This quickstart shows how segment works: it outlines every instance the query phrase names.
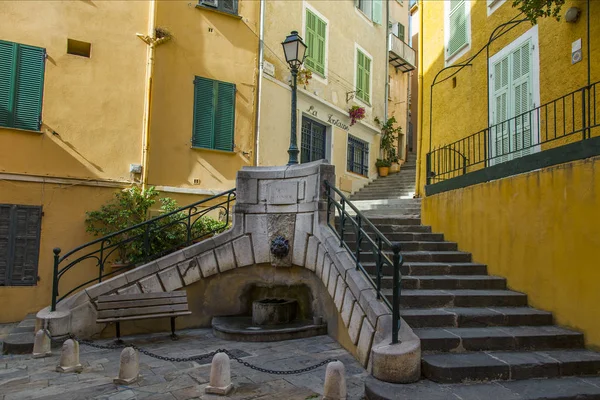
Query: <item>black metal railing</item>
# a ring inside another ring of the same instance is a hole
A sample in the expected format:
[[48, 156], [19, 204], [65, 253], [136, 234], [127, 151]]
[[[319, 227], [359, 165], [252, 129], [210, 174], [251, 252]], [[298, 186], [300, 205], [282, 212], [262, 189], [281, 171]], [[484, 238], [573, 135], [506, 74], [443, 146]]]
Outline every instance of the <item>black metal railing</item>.
[[[325, 181], [327, 201], [327, 223], [340, 241], [340, 246], [345, 248], [351, 255], [356, 264], [356, 269], [361, 271], [376, 291], [378, 299], [386, 305], [392, 314], [392, 343], [397, 343], [400, 326], [400, 309], [401, 279], [400, 268], [403, 262], [399, 243], [392, 243], [353, 205], [343, 193], [329, 183]], [[382, 292], [382, 285], [383, 269], [386, 265], [393, 270], [392, 295], [392, 303]], [[363, 254], [371, 252], [375, 263], [375, 282], [365, 267]], [[346, 235], [353, 232], [355, 236], [355, 248], [351, 247]], [[349, 214], [349, 208], [355, 215]], [[387, 256], [392, 253], [392, 260]], [[345, 228], [348, 222], [350, 227]], [[339, 196], [339, 201], [335, 198]]]
[[[177, 249], [209, 237], [225, 230], [230, 226], [231, 207], [236, 197], [235, 188], [167, 213], [105, 236], [80, 246], [60, 256], [61, 248], [54, 248], [54, 265], [51, 310], [56, 311], [56, 304], [77, 290], [93, 283], [100, 282], [105, 278], [122, 272], [134, 266], [140, 265], [161, 257]], [[69, 290], [63, 296], [59, 295], [59, 284], [62, 277], [76, 266], [90, 265], [90, 260], [93, 267], [98, 269], [97, 276], [84, 282]], [[121, 260], [120, 266], [114, 266], [117, 255], [126, 249], [128, 254], [128, 260]], [[218, 221], [206, 218], [210, 212], [219, 212], [220, 216]], [[106, 272], [108, 265], [112, 266], [110, 271]]]
[[600, 101], [596, 95], [599, 81], [591, 85], [581, 88], [542, 105], [490, 126], [455, 142], [437, 147], [427, 154], [426, 162], [427, 174], [427, 185], [453, 178], [486, 167], [494, 165], [536, 152], [560, 146], [578, 140], [584, 140], [598, 135], [600, 130], [596, 130], [600, 125], [597, 113]]

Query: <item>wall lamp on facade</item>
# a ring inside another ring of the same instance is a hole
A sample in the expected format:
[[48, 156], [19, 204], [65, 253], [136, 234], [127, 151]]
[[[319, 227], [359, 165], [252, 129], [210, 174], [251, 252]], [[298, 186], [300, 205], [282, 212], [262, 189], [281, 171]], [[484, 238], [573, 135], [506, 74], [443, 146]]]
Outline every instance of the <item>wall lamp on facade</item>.
[[577, 22], [581, 13], [580, 9], [576, 7], [570, 7], [565, 14], [565, 20], [570, 23], [574, 23]]
[[304, 61], [307, 47], [300, 36], [299, 36], [297, 31], [292, 31], [282, 43], [283, 48], [286, 60], [290, 68], [292, 75], [292, 93], [291, 116], [291, 129], [290, 146], [288, 150], [289, 158], [288, 165], [298, 164], [298, 156], [299, 150], [297, 146], [296, 130], [297, 120], [296, 114], [297, 102], [297, 77], [300, 67]]

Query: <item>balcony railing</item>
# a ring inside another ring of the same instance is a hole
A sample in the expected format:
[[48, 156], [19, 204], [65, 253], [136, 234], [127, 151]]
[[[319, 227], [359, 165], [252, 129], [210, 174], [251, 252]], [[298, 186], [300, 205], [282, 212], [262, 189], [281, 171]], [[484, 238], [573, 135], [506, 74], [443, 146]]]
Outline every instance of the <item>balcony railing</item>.
[[597, 112], [600, 108], [600, 100], [597, 95], [597, 88], [600, 88], [600, 81], [567, 94], [533, 109], [479, 131], [455, 142], [437, 147], [427, 154], [427, 184], [433, 184], [534, 153], [562, 146], [580, 140], [584, 140], [600, 135], [600, 120], [597, 116]]
[[389, 48], [389, 60], [390, 64], [404, 72], [408, 72], [415, 69], [416, 61], [416, 55], [415, 50], [394, 34], [390, 33]]

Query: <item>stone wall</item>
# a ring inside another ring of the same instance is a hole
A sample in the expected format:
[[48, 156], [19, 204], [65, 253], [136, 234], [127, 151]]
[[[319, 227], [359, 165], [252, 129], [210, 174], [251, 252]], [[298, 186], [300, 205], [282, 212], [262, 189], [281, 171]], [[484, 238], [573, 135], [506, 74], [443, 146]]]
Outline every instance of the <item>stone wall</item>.
[[[274, 275], [291, 274], [285, 282], [289, 284], [302, 283], [302, 274], [292, 273], [298, 266], [315, 274], [326, 290], [313, 292], [319, 295], [328, 295], [335, 306], [336, 313], [323, 313], [328, 325], [335, 328], [328, 331], [360, 360], [362, 365], [376, 371], [382, 369], [370, 365], [371, 358], [389, 362], [388, 352], [395, 362], [404, 365], [403, 378], [396, 374], [388, 380], [402, 381], [418, 379], [420, 360], [420, 346], [415, 346], [416, 337], [407, 325], [401, 333], [401, 339], [404, 343], [390, 347], [392, 320], [389, 309], [376, 298], [376, 292], [363, 275], [357, 270], [350, 254], [339, 245], [339, 241], [326, 223], [326, 206], [324, 181], [335, 182], [334, 167], [321, 161], [297, 166], [283, 167], [245, 168], [237, 174], [237, 195], [232, 228], [224, 233], [176, 252], [87, 289], [59, 304], [57, 312], [52, 313], [47, 309], [38, 312], [39, 322], [48, 321], [50, 332], [55, 336], [73, 333], [81, 337], [91, 337], [101, 332], [105, 325], [95, 323], [96, 315], [95, 299], [100, 295], [168, 291], [174, 291], [201, 281], [219, 279], [222, 273], [234, 277], [240, 268], [272, 268]], [[270, 251], [272, 240], [280, 235], [289, 241], [290, 251], [285, 258], [276, 258]], [[398, 350], [405, 356], [409, 348], [410, 360], [399, 358]], [[205, 309], [203, 314], [209, 314], [215, 310]], [[386, 349], [382, 354], [375, 349]]]

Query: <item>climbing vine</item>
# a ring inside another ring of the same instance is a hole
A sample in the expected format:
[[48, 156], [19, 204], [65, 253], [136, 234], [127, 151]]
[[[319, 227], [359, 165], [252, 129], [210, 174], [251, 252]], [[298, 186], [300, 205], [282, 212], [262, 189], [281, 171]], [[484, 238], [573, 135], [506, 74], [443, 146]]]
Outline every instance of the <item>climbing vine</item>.
[[536, 24], [538, 18], [552, 17], [559, 21], [560, 19], [560, 11], [566, 0], [513, 0], [513, 6], [521, 11], [525, 14], [526, 18], [530, 20], [532, 24]]

